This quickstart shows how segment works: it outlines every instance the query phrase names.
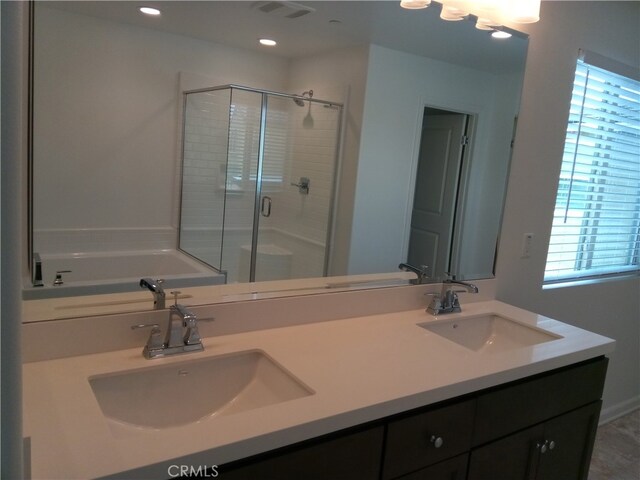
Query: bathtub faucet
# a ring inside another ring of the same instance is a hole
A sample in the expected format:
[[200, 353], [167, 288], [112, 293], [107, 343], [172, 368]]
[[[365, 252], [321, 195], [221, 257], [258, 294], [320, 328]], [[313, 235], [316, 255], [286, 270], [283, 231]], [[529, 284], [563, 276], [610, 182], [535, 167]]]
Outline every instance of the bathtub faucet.
[[161, 285], [163, 282], [163, 280], [154, 280], [150, 278], [142, 278], [139, 283], [141, 288], [146, 288], [151, 291], [153, 296], [154, 302], [154, 309], [165, 309], [165, 293]]

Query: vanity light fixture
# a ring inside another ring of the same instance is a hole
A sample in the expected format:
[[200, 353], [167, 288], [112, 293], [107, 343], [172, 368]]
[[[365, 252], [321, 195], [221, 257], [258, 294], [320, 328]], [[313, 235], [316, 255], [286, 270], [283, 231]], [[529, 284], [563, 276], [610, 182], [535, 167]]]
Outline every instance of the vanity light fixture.
[[265, 38], [262, 38], [258, 40], [261, 45], [270, 46], [276, 46], [277, 44], [278, 43], [274, 40]]
[[143, 7], [139, 7], [139, 11], [144, 14], [152, 16], [159, 16], [162, 12], [158, 9], [153, 7], [141, 6]]
[[495, 27], [501, 26], [500, 25], [500, 24], [493, 20], [486, 18], [479, 17], [476, 22], [476, 23], [475, 27], [480, 30], [493, 31], [495, 31]]
[[[476, 27], [483, 30], [490, 30], [497, 26], [503, 25], [525, 23], [534, 23], [539, 21], [540, 0], [438, 0], [442, 7], [440, 17], [448, 21], [458, 21], [470, 15], [477, 17]], [[431, 4], [431, 0], [401, 0], [400, 6], [407, 9], [418, 9], [425, 8]]]

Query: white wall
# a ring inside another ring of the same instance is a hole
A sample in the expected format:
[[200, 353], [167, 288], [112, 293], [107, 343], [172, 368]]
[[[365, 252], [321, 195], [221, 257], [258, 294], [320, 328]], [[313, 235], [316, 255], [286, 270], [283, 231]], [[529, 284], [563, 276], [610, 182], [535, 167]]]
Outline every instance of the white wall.
[[[640, 278], [548, 290], [541, 289], [560, 167], [575, 65], [579, 48], [590, 50], [624, 63], [638, 67], [640, 58], [640, 31], [637, 26], [640, 15], [640, 2], [542, 2], [541, 22], [527, 27], [530, 39], [521, 110], [515, 144], [497, 264], [497, 297], [507, 302], [616, 339], [617, 347], [612, 355], [605, 389], [603, 417], [609, 417], [640, 404]], [[536, 235], [532, 256], [526, 259], [519, 258], [523, 234], [531, 231]]]
[[339, 181], [336, 200], [333, 243], [330, 257], [329, 274], [334, 275], [346, 274], [350, 251], [351, 229], [360, 144], [360, 134], [362, 128], [365, 88], [368, 69], [369, 47], [356, 47], [309, 57], [304, 57], [293, 60], [291, 65], [288, 91], [297, 92], [313, 89], [316, 98], [340, 102], [344, 104], [341, 165], [338, 173]]
[[[125, 248], [130, 245], [120, 237], [109, 239], [104, 229], [126, 230], [129, 236], [135, 231], [143, 231], [137, 238], [146, 239], [145, 229], [165, 234], [162, 247], [174, 245], [178, 198], [173, 194], [179, 156], [177, 127], [182, 101], [179, 94], [179, 72], [188, 72], [224, 83], [246, 84], [258, 88], [281, 90], [285, 83], [288, 60], [226, 47], [185, 37], [60, 11], [38, 4], [36, 20], [37, 30], [35, 104], [35, 154], [36, 229], [48, 231], [57, 242], [56, 247], [77, 249], [119, 239]], [[98, 229], [75, 243], [55, 234], [58, 229]], [[47, 248], [36, 244], [36, 249], [44, 252]]]
[[[504, 91], [501, 77], [492, 74], [381, 47], [373, 44], [370, 51], [364, 110], [364, 116], [367, 120], [362, 131], [349, 265], [349, 273], [371, 273], [397, 270], [397, 264], [406, 260], [406, 247], [408, 243], [408, 224], [412, 203], [423, 110], [426, 105], [477, 115], [477, 126], [472, 145], [472, 163], [470, 193], [488, 197], [487, 192], [497, 192], [504, 184], [507, 172], [503, 166], [499, 171], [491, 163], [492, 159], [506, 158], [509, 150], [510, 135], [497, 134], [494, 125], [507, 126], [508, 133], [514, 117], [513, 105], [517, 104], [517, 91]], [[476, 219], [484, 231], [488, 231], [488, 222], [483, 212], [469, 209], [469, 218]], [[475, 178], [490, 177], [495, 187], [484, 187], [482, 192], [475, 192]], [[485, 245], [484, 258], [493, 259], [497, 229], [495, 224], [492, 241]], [[488, 218], [494, 217], [501, 204], [499, 195]], [[473, 235], [476, 247], [481, 245], [479, 235]], [[491, 259], [486, 272], [491, 272]], [[503, 105], [512, 105], [511, 110]]]

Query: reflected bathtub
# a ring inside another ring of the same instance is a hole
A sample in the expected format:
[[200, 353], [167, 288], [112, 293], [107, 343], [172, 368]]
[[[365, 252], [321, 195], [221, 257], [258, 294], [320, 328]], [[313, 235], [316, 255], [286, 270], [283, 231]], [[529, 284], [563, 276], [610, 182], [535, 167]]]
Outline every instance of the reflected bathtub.
[[[225, 276], [204, 264], [176, 250], [149, 250], [145, 251], [133, 251], [103, 252], [72, 254], [40, 254], [44, 287], [28, 287], [23, 290], [23, 300], [129, 292], [140, 290], [139, 280], [144, 277], [166, 280], [163, 286], [166, 290], [186, 287], [221, 284], [225, 284]], [[62, 275], [63, 284], [54, 286], [53, 282], [58, 271], [71, 271]]]

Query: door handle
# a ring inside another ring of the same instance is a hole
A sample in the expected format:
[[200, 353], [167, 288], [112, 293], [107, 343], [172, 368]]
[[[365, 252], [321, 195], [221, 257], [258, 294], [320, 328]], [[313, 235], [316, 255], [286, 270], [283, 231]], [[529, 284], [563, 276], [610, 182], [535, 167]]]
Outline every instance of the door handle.
[[269, 217], [271, 214], [272, 199], [268, 196], [263, 196], [261, 202], [261, 215], [265, 217]]

